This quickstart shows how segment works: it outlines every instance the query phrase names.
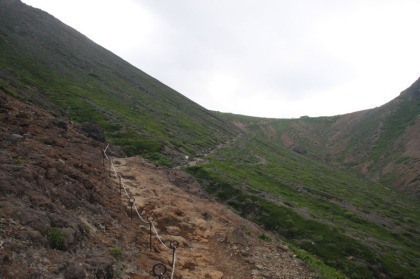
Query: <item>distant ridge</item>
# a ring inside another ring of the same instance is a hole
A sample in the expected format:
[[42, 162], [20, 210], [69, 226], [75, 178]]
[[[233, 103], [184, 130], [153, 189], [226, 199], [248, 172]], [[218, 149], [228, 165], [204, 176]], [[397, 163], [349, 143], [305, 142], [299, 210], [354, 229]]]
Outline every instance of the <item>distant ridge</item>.
[[[376, 108], [333, 117], [306, 118], [290, 121], [288, 128], [277, 132], [277, 142], [295, 149], [305, 150], [306, 154], [331, 165], [365, 174], [376, 181], [392, 185], [396, 188], [416, 196], [420, 196], [420, 142], [417, 137], [420, 133], [420, 78], [397, 97], [383, 106]], [[285, 121], [276, 120], [262, 126], [267, 135], [277, 124]]]

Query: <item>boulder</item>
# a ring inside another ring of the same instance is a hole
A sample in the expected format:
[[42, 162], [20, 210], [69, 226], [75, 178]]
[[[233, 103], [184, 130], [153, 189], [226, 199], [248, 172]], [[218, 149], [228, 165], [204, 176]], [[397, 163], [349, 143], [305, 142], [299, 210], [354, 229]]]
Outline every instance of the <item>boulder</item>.
[[226, 239], [227, 243], [234, 244], [238, 244], [246, 246], [248, 244], [248, 240], [245, 233], [246, 231], [246, 227], [242, 225], [233, 229], [231, 233], [228, 233], [227, 237]]

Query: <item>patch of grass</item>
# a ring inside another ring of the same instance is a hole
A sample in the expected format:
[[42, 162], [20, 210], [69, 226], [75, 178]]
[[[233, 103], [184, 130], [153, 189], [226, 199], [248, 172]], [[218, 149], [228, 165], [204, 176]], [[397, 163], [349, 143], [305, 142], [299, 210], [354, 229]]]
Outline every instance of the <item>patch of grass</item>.
[[123, 273], [123, 270], [121, 269], [115, 269], [114, 274], [114, 276], [118, 278], [121, 277], [122, 277]]
[[138, 135], [133, 131], [128, 131], [126, 132], [118, 132], [111, 135], [109, 137], [110, 142], [120, 146], [128, 156], [143, 155], [150, 154], [149, 158], [157, 157], [156, 153], [158, 153], [162, 147], [162, 143], [156, 141], [156, 140]]
[[267, 241], [271, 241], [271, 238], [265, 233], [263, 232], [259, 234], [258, 237], [262, 240]]
[[21, 156], [19, 156], [15, 159], [15, 163], [19, 165], [23, 164], [23, 160], [22, 160]]
[[66, 236], [65, 232], [61, 231], [59, 228], [55, 227], [51, 228], [47, 236], [47, 240], [48, 240], [50, 247], [50, 248], [60, 250], [65, 250], [64, 243], [65, 238]]
[[346, 276], [336, 269], [329, 266], [325, 264], [322, 260], [318, 259], [311, 254], [303, 250], [298, 248], [293, 245], [289, 245], [289, 246], [294, 252], [297, 257], [307, 263], [312, 271], [316, 273], [318, 278], [327, 279], [343, 279], [347, 278]]
[[172, 167], [172, 162], [165, 156], [160, 153], [156, 152], [152, 153], [148, 153], [143, 156], [144, 158], [157, 163], [162, 166], [171, 167]]
[[2, 90], [8, 94], [16, 98], [21, 100], [23, 99], [22, 96], [21, 96], [17, 93], [8, 87], [4, 82], [0, 80], [0, 90]]
[[112, 250], [111, 248], [111, 252], [110, 250], [112, 256], [117, 260], [121, 260], [122, 256], [122, 249], [118, 248], [113, 248]]

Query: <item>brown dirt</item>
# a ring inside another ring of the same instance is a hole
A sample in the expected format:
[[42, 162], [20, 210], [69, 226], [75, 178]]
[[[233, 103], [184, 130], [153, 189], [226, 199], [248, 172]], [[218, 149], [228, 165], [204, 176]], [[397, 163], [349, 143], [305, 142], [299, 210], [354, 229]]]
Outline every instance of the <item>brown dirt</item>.
[[285, 134], [282, 134], [280, 138], [281, 138], [282, 143], [286, 146], [289, 147], [294, 145], [294, 143], [292, 139], [289, 135]]
[[[194, 179], [184, 172], [172, 170], [152, 164], [141, 158], [115, 159], [116, 170], [124, 175], [123, 182], [127, 187], [129, 194], [135, 197], [135, 202], [144, 217], [152, 215], [156, 221], [159, 233], [166, 244], [173, 239], [180, 241], [181, 246], [178, 250], [176, 274], [185, 278], [308, 278], [312, 275], [301, 261], [293, 258], [293, 254], [287, 247], [273, 240], [269, 242], [259, 239], [258, 235], [263, 232], [258, 226], [240, 217], [233, 213], [223, 205], [210, 199], [201, 191], [200, 187]], [[160, 252], [159, 257], [162, 261], [170, 262], [172, 252], [166, 250], [155, 238], [154, 242]], [[181, 187], [175, 186], [182, 183]]]
[[416, 121], [413, 125], [407, 128], [403, 136], [402, 135], [402, 140], [404, 143], [406, 150], [403, 154], [403, 156], [405, 156], [415, 158], [420, 158], [420, 142], [419, 138], [420, 132], [420, 116], [419, 116]]

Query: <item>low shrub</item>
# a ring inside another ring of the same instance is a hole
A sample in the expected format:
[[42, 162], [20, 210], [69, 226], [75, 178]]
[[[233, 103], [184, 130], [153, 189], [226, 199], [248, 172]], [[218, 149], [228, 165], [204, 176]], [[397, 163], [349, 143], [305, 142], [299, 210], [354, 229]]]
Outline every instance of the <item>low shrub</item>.
[[263, 240], [266, 241], [271, 241], [271, 239], [268, 235], [263, 232], [259, 234], [258, 237]]
[[122, 249], [118, 248], [115, 248], [111, 249], [111, 254], [116, 260], [120, 260], [122, 256]]
[[66, 236], [65, 232], [61, 231], [59, 228], [53, 227], [49, 232], [47, 236], [48, 241], [51, 248], [54, 249], [61, 250], [65, 250], [64, 244], [64, 240]]

